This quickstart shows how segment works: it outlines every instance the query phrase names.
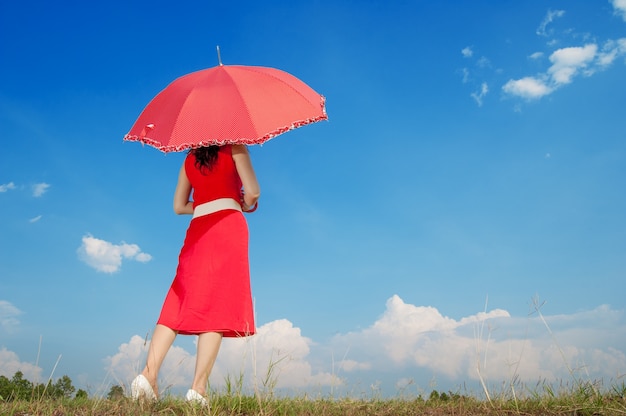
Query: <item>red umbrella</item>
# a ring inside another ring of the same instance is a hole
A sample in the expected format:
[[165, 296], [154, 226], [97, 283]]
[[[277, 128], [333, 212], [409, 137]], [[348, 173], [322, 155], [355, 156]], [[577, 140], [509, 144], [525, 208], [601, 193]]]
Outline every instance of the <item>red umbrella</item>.
[[164, 152], [177, 151], [214, 144], [261, 144], [287, 131], [312, 123], [327, 119], [324, 97], [297, 78], [281, 70], [266, 67], [226, 65], [219, 66], [187, 74], [175, 80], [156, 96], [148, 104], [124, 139], [148, 144]]

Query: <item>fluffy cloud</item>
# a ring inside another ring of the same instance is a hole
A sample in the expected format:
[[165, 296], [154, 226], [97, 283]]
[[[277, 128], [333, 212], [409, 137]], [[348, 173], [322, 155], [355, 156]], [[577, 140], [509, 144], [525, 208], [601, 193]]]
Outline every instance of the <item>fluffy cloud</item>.
[[[462, 383], [483, 380], [491, 384], [517, 380], [530, 383], [568, 380], [573, 377], [614, 380], [626, 371], [626, 325], [623, 311], [616, 311], [607, 306], [570, 315], [542, 316], [539, 310], [529, 316], [517, 318], [500, 309], [480, 312], [457, 320], [443, 315], [434, 307], [407, 304], [395, 294], [387, 301], [384, 313], [368, 327], [358, 331], [339, 334], [321, 344], [302, 335], [301, 330], [285, 319], [274, 321], [261, 326], [256, 336], [240, 339], [225, 339], [211, 377], [212, 387], [223, 386], [226, 379], [237, 380], [241, 376], [245, 388], [259, 391], [268, 386], [292, 391], [296, 389], [317, 392], [326, 389], [353, 391], [353, 386], [362, 385], [379, 386], [381, 381], [392, 389], [414, 383], [426, 387], [434, 374], [453, 389]], [[148, 344], [136, 335], [128, 344], [123, 344], [115, 356], [107, 358], [107, 368], [127, 385], [143, 364]], [[185, 389], [192, 381], [194, 355], [176, 346], [169, 353], [164, 364], [161, 383]]]
[[10, 378], [17, 372], [20, 371], [24, 374], [24, 378], [28, 380], [37, 382], [37, 381], [41, 382], [42, 369], [34, 364], [23, 362], [21, 361], [16, 353], [8, 350], [5, 347], [0, 350], [0, 375]]
[[613, 6], [616, 14], [621, 15], [625, 22], [626, 20], [626, 0], [611, 0]]
[[537, 99], [549, 94], [553, 91], [553, 88], [549, 86], [541, 79], [530, 77], [526, 77], [518, 80], [509, 80], [503, 87], [503, 91], [508, 94], [521, 97], [527, 99]]
[[93, 268], [100, 272], [111, 273], [117, 272], [121, 267], [123, 259], [135, 260], [141, 262], [147, 262], [152, 259], [151, 255], [142, 252], [138, 245], [132, 244], [122, 243], [118, 245], [96, 238], [90, 235], [87, 235], [82, 238], [82, 244], [78, 250], [79, 258]]
[[582, 47], [573, 47], [563, 48], [555, 51], [549, 58], [553, 65], [548, 69], [548, 73], [554, 85], [558, 86], [562, 84], [567, 84], [571, 82], [573, 77], [580, 71], [584, 71], [597, 56], [597, 45], [593, 44], [589, 44]]
[[608, 66], [613, 63], [614, 60], [621, 56], [626, 56], [626, 38], [622, 38], [617, 40], [610, 40], [606, 42], [602, 48], [598, 53], [597, 60], [597, 64], [600, 69]]
[[368, 363], [370, 368], [396, 371], [407, 368], [424, 369], [453, 381], [462, 382], [482, 378], [498, 383], [515, 379], [530, 382], [545, 380], [569, 379], [574, 371], [579, 376], [616, 377], [626, 371], [626, 355], [619, 348], [626, 343], [626, 328], [622, 311], [613, 311], [604, 306], [592, 311], [567, 316], [543, 317], [537, 313], [529, 318], [513, 318], [504, 309], [480, 313], [456, 320], [443, 316], [433, 307], [420, 307], [404, 303], [397, 295], [388, 300], [385, 313], [370, 327], [359, 332], [338, 335], [331, 341], [335, 350], [350, 350], [352, 358], [361, 363]]
[[[332, 374], [319, 370], [315, 372], [307, 359], [311, 351], [312, 341], [301, 334], [301, 330], [287, 320], [283, 319], [274, 321], [259, 327], [255, 336], [247, 339], [227, 339], [224, 343], [224, 349], [217, 363], [218, 372], [224, 374], [239, 374], [239, 370], [245, 370], [246, 374], [256, 375], [256, 377], [248, 377], [248, 382], [252, 385], [260, 386], [269, 381], [275, 384], [277, 388], [300, 388], [310, 386], [325, 386], [340, 382]], [[245, 361], [246, 365], [242, 368], [242, 357], [252, 358]]]
[[[331, 374], [322, 371], [314, 372], [311, 365], [307, 360], [310, 350], [311, 341], [301, 335], [301, 331], [286, 320], [278, 320], [259, 327], [254, 337], [238, 338], [225, 338], [210, 378], [212, 386], [224, 386], [227, 380], [237, 380], [242, 376], [243, 387], [249, 390], [261, 390], [269, 387], [294, 389], [315, 386], [327, 386], [341, 381]], [[129, 342], [121, 345], [116, 354], [105, 359], [105, 368], [126, 386], [143, 367], [149, 346], [149, 342], [136, 335]], [[160, 373], [160, 384], [184, 388], [191, 384], [196, 356], [177, 346], [173, 346], [168, 353]]]
[[[120, 345], [116, 354], [105, 358], [105, 367], [108, 371], [114, 377], [115, 383], [124, 387], [128, 387], [135, 376], [142, 370], [145, 363], [149, 342], [140, 336], [136, 335], [131, 338], [129, 342]], [[191, 378], [193, 374], [195, 362], [195, 356], [178, 346], [173, 346], [169, 351], [167, 356], [162, 366], [160, 374], [160, 380], [161, 385], [170, 386], [186, 386], [191, 384]]]
[[370, 368], [385, 369], [396, 369], [408, 366], [415, 367], [424, 367], [452, 378], [457, 378], [467, 373], [467, 365], [475, 350], [475, 339], [458, 333], [462, 328], [497, 318], [509, 317], [508, 311], [496, 310], [467, 317], [459, 321], [443, 316], [436, 308], [406, 304], [399, 296], [395, 295], [387, 301], [386, 310], [380, 318], [369, 327], [359, 332], [338, 335], [332, 340], [333, 350], [350, 350], [354, 359]]
[[7, 332], [11, 332], [19, 323], [18, 316], [22, 314], [22, 312], [10, 302], [4, 300], [0, 300], [0, 327], [3, 331]]
[[600, 50], [597, 44], [589, 44], [579, 47], [570, 47], [558, 49], [551, 54], [549, 58], [551, 65], [546, 72], [533, 77], [526, 77], [515, 80], [510, 80], [502, 87], [505, 93], [530, 100], [538, 99], [553, 92], [564, 85], [571, 83], [577, 75], [591, 76], [596, 72], [609, 66], [616, 58], [626, 55], [626, 37], [616, 41], [612, 40], [606, 42]]
[[3, 193], [9, 191], [7, 190], [12, 190], [16, 188], [15, 184], [13, 182], [9, 182], [9, 183], [0, 185], [0, 193]]

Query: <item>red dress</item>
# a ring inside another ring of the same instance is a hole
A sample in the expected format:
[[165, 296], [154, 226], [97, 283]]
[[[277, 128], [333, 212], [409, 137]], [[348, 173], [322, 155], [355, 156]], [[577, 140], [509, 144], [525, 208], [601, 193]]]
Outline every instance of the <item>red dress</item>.
[[[240, 211], [228, 209], [195, 218], [191, 220], [179, 257], [179, 262], [176, 274], [165, 300], [157, 323], [168, 327], [182, 334], [198, 334], [206, 332], [220, 332], [225, 337], [239, 337], [253, 335], [255, 331], [248, 258], [248, 230], [246, 220]], [[190, 153], [185, 160], [185, 171], [193, 189], [193, 206], [221, 198], [232, 198], [239, 202], [242, 185], [232, 157], [232, 146], [221, 146], [217, 160], [211, 170], [198, 170], [195, 166], [195, 157]]]

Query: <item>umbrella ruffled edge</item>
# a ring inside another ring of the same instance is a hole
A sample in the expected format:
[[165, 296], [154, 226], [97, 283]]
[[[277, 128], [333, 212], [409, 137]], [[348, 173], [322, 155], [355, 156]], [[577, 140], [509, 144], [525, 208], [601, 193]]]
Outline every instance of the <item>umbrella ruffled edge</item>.
[[325, 97], [321, 96], [322, 115], [294, 122], [287, 126], [276, 129], [258, 138], [247, 138], [216, 140], [203, 140], [197, 143], [192, 143], [176, 145], [162, 145], [159, 141], [146, 137], [142, 137], [135, 135], [126, 134], [123, 139], [125, 141], [138, 142], [149, 145], [165, 153], [175, 152], [179, 152], [194, 148], [204, 147], [212, 145], [220, 145], [218, 146], [237, 144], [251, 145], [262, 144], [280, 135], [303, 126], [328, 119], [325, 106]]

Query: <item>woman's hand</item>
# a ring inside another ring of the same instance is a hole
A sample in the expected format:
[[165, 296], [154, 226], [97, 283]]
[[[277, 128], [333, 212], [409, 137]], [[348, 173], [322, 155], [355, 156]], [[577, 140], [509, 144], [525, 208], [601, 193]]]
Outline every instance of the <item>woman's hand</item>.
[[258, 200], [253, 203], [252, 205], [248, 205], [245, 201], [244, 195], [244, 191], [242, 189], [240, 198], [240, 202], [242, 209], [243, 212], [249, 212], [247, 213], [253, 212], [257, 209], [258, 205]]

